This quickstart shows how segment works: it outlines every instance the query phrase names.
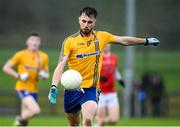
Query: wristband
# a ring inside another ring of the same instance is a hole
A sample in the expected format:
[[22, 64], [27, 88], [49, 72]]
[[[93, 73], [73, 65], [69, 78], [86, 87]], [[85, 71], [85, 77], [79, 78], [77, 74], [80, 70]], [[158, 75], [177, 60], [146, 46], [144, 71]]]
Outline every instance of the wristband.
[[52, 83], [51, 88], [54, 87], [58, 88], [57, 87], [57, 86], [53, 84]]
[[147, 38], [146, 39], [146, 40], [144, 44], [145, 45], [149, 45], [149, 42]]

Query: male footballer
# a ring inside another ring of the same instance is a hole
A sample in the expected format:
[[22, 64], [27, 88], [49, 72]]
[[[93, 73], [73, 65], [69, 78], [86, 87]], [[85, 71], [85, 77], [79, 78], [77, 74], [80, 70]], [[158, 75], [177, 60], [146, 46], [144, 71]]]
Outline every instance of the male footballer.
[[[33, 33], [28, 36], [28, 37], [26, 42], [27, 48], [22, 50], [15, 53], [13, 57], [9, 59], [5, 65], [4, 64], [3, 70], [4, 72], [13, 77], [17, 80], [15, 89], [18, 97], [21, 101], [21, 112], [20, 116], [17, 117], [15, 121], [14, 126], [27, 126], [28, 124], [29, 119], [39, 114], [40, 112], [40, 108], [38, 102], [37, 104], [38, 92], [38, 86], [37, 84], [39, 79], [46, 79], [49, 77], [48, 70], [48, 55], [45, 53], [39, 50], [40, 42], [40, 37], [37, 33]], [[17, 71], [13, 68], [17, 65]]]
[[56, 102], [56, 98], [58, 90], [58, 85], [67, 62], [69, 69], [73, 69], [79, 71], [82, 76], [83, 80], [81, 85], [81, 89], [75, 90], [64, 90], [64, 109], [70, 126], [78, 126], [80, 123], [80, 113], [82, 113], [83, 123], [86, 126], [91, 126], [93, 118], [97, 110], [97, 106], [98, 96], [97, 91], [99, 87], [99, 81], [100, 73], [102, 62], [102, 53], [105, 46], [110, 43], [122, 45], [126, 46], [131, 45], [157, 45], [161, 42], [155, 38], [140, 38], [124, 36], [117, 36], [107, 32], [103, 31], [95, 31], [94, 29], [96, 22], [97, 12], [95, 8], [91, 7], [85, 7], [80, 11], [79, 20], [80, 30], [76, 33], [66, 38], [63, 43], [59, 62], [57, 66], [54, 71], [50, 90], [49, 95], [49, 99], [50, 103], [55, 104]]

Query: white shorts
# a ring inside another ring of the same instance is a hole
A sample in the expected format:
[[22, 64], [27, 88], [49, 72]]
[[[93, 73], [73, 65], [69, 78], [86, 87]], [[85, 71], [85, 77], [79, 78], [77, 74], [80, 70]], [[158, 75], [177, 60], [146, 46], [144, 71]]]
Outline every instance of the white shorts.
[[117, 93], [113, 92], [115, 93], [109, 93], [105, 94], [101, 93], [99, 97], [98, 107], [102, 108], [107, 107], [118, 106], [119, 104], [118, 100]]

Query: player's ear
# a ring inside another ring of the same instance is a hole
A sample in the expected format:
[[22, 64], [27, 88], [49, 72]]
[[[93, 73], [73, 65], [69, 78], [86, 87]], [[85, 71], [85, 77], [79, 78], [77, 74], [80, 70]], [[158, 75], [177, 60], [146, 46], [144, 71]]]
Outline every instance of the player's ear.
[[26, 41], [25, 43], [27, 47], [29, 44], [29, 40], [28, 42], [29, 37]]
[[93, 27], [95, 27], [96, 23], [96, 19], [93, 19]]
[[96, 19], [95, 17], [94, 22], [96, 25]]

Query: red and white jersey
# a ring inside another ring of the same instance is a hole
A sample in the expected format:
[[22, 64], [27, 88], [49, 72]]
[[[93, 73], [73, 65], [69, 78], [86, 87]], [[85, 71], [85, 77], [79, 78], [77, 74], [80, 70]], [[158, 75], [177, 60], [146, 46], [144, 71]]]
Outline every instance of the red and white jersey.
[[102, 67], [101, 71], [101, 75], [100, 75], [102, 80], [100, 80], [100, 88], [102, 93], [110, 93], [115, 92], [115, 82], [117, 70], [116, 71], [117, 65], [117, 57], [116, 55], [112, 53], [107, 53], [109, 54], [103, 54]]

